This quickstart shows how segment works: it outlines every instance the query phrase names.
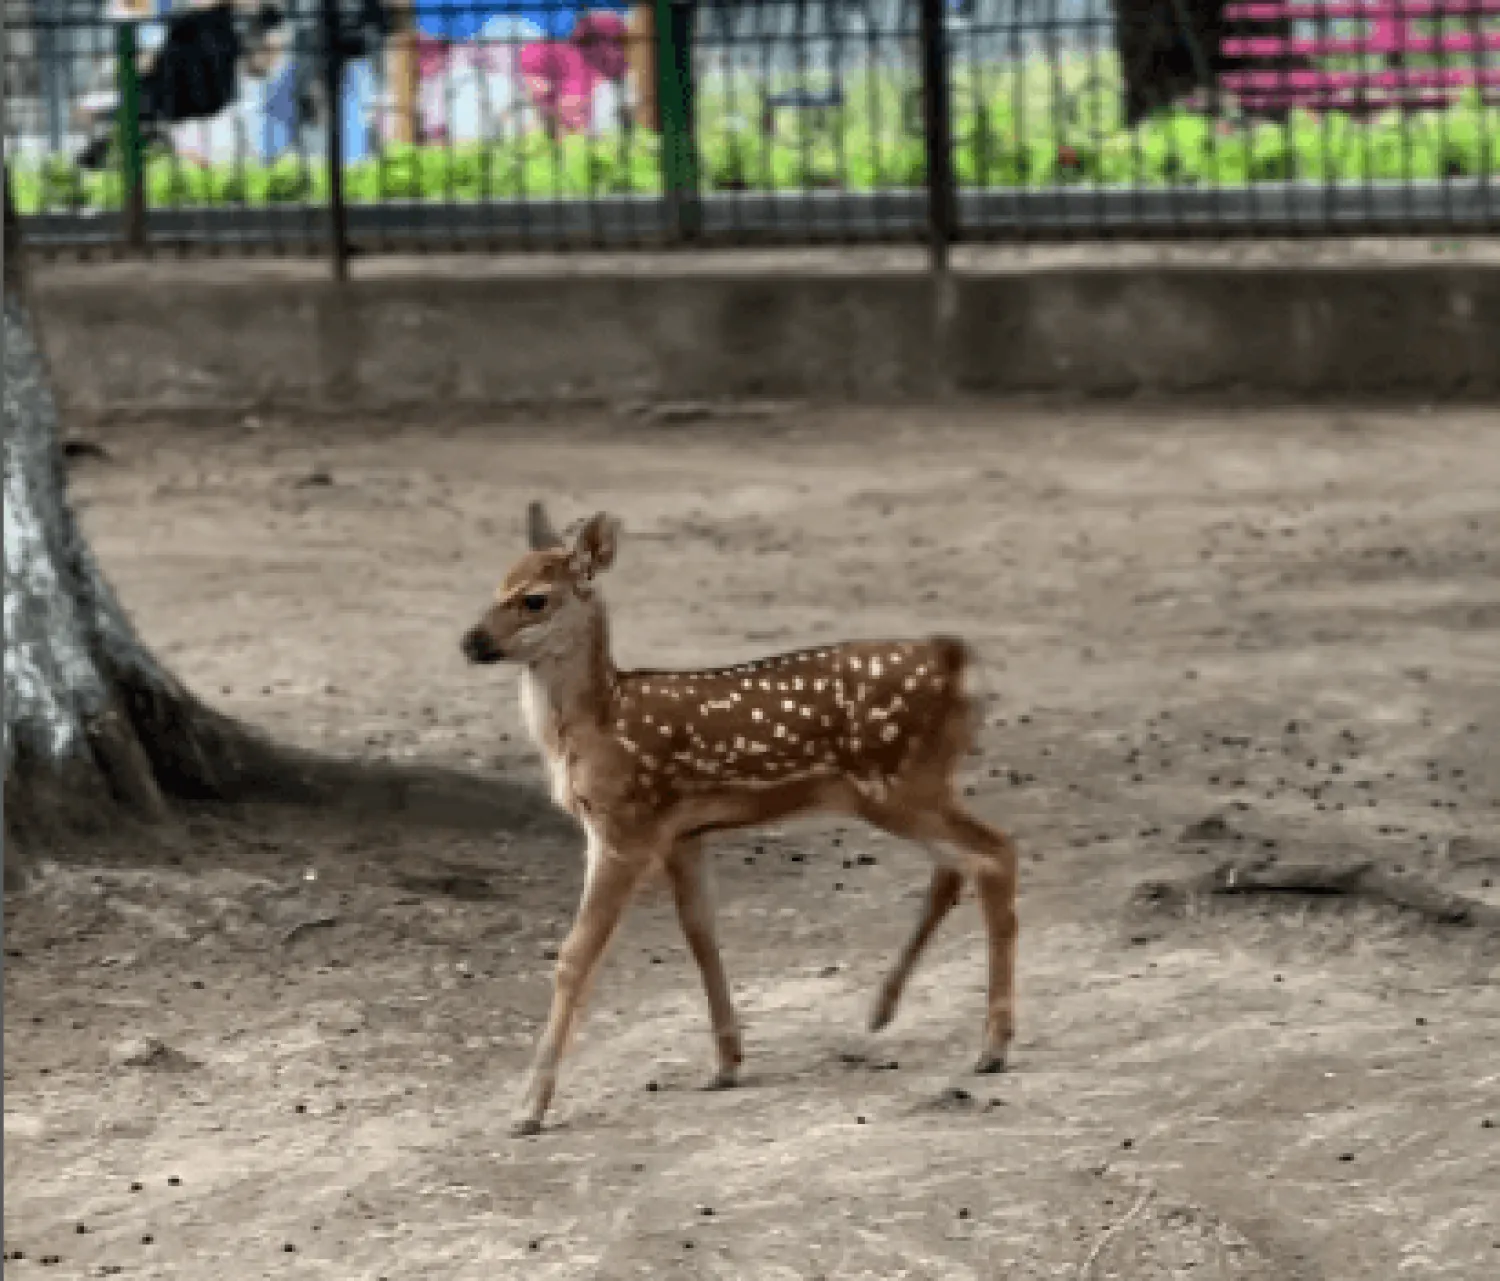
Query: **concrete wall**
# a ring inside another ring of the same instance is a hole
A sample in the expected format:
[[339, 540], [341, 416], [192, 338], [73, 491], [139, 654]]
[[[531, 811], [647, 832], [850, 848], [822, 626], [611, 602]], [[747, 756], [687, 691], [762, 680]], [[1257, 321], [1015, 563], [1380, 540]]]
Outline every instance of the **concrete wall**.
[[1228, 393], [1303, 398], [1500, 399], [1500, 263], [1168, 264], [1073, 264], [962, 272], [941, 300], [920, 270], [781, 271], [685, 270], [681, 256], [657, 273], [640, 260], [606, 269], [525, 270], [476, 258], [361, 263], [352, 284], [337, 290], [320, 263], [270, 261], [70, 264], [38, 267], [33, 282], [57, 379], [74, 412], [275, 406], [367, 410], [585, 399], [615, 402], [732, 396], [872, 401], [947, 395]]

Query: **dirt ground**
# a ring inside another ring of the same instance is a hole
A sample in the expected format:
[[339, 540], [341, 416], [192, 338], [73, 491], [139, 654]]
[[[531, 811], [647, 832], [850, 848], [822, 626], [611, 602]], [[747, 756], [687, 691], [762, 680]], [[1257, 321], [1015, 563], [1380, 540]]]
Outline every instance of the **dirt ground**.
[[[108, 457], [76, 459], [74, 481], [95, 546], [147, 638], [210, 700], [291, 740], [336, 751], [541, 774], [521, 731], [512, 674], [465, 667], [456, 642], [521, 544], [524, 500], [545, 494], [563, 519], [607, 506], [628, 532], [609, 590], [624, 665], [705, 665], [836, 637], [961, 631], [980, 649], [993, 701], [968, 784], [977, 810], [1015, 833], [1023, 849], [1018, 1042], [1009, 1074], [974, 1078], [984, 975], [978, 911], [965, 902], [928, 953], [891, 1030], [863, 1030], [876, 984], [914, 920], [927, 871], [923, 854], [853, 825], [820, 821], [720, 841], [721, 942], [748, 1034], [744, 1088], [705, 1093], [713, 1055], [699, 985], [663, 890], [642, 897], [609, 957], [546, 1134], [523, 1141], [507, 1134], [581, 877], [580, 838], [418, 829], [293, 813], [192, 813], [181, 830], [121, 836], [62, 864], [5, 905], [5, 1242], [7, 1275], [239, 1278], [1254, 1278], [1485, 1278], [1500, 1272], [1500, 934], [1480, 910], [1500, 896], [1500, 415], [1440, 412], [1107, 410], [1019, 406], [922, 412], [804, 411], [686, 423], [610, 417], [380, 425], [307, 421], [113, 425], [96, 435]], [[1467, 896], [1466, 922], [1346, 894], [1222, 894], [1182, 889], [1229, 860], [1242, 869], [1369, 861], [1385, 879]]]

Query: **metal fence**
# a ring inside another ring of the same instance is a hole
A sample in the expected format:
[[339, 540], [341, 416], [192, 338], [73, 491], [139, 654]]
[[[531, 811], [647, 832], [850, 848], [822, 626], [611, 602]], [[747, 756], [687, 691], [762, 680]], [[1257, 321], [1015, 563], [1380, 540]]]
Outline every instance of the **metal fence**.
[[993, 0], [282, 0], [282, 4], [129, 0], [6, 0], [6, 166], [34, 245], [258, 249], [351, 252], [418, 246], [445, 249], [932, 240], [1207, 235], [1490, 232], [1500, 228], [1500, 0]]

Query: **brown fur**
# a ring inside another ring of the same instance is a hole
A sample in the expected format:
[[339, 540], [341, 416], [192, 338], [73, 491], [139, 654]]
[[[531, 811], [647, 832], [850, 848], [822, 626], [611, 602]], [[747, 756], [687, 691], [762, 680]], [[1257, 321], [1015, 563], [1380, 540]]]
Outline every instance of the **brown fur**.
[[954, 638], [847, 642], [705, 671], [619, 671], [610, 657], [607, 615], [594, 579], [614, 561], [618, 527], [602, 513], [586, 523], [568, 547], [533, 503], [530, 518], [532, 549], [507, 574], [494, 603], [463, 641], [470, 661], [524, 663], [523, 694], [530, 729], [549, 766], [555, 800], [581, 821], [589, 836], [587, 879], [577, 919], [560, 952], [552, 1010], [539, 1049], [520, 1130], [536, 1133], [553, 1095], [557, 1067], [598, 961], [637, 886], [655, 868], [665, 872], [706, 991], [719, 1055], [718, 1085], [732, 1085], [741, 1059], [740, 1039], [716, 942], [701, 845], [703, 835], [813, 812], [851, 814], [933, 849], [948, 845], [960, 855], [938, 854], [922, 916], [880, 992], [870, 1023], [877, 1030], [893, 1018], [905, 982], [939, 923], [957, 901], [966, 875], [973, 874], [989, 936], [990, 993], [980, 1071], [1002, 1068], [1013, 1028], [1016, 856], [1010, 840], [965, 811], [954, 794], [958, 760], [972, 749], [978, 713], [964, 685], [972, 657], [966, 643]]

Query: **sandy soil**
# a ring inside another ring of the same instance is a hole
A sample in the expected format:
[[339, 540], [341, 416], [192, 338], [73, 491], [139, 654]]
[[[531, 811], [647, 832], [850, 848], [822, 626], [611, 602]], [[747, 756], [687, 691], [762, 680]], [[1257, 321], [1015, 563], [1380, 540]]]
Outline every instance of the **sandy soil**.
[[857, 827], [821, 821], [720, 842], [721, 941], [749, 1035], [745, 1088], [704, 1093], [712, 1056], [699, 987], [663, 891], [644, 896], [612, 951], [546, 1134], [522, 1141], [506, 1133], [580, 879], [579, 842], [403, 828], [281, 813], [191, 814], [180, 831], [121, 837], [47, 871], [31, 894], [5, 902], [5, 1240], [7, 1276], [443, 1278], [1484, 1278], [1500, 1268], [1500, 934], [1348, 897], [1143, 894], [1143, 882], [1184, 883], [1228, 859], [1361, 860], [1500, 906], [1500, 419], [1493, 415], [1049, 410], [1035, 406], [922, 413], [833, 412], [686, 424], [536, 418], [500, 423], [118, 425], [99, 434], [108, 458], [77, 460], [74, 479], [96, 547], [145, 633], [197, 689], [284, 737], [334, 750], [539, 773], [522, 735], [511, 677], [465, 669], [456, 640], [520, 544], [523, 501], [542, 492], [564, 518], [607, 505], [631, 532], [610, 588], [624, 663], [705, 664], [832, 637], [959, 629], [981, 649], [995, 701], [968, 783], [977, 809], [1015, 832], [1023, 848], [1020, 1038], [1009, 1075], [973, 1078], [984, 979], [977, 911], [966, 902], [934, 944], [892, 1029], [874, 1038], [862, 1029], [877, 980], [913, 921], [926, 872], [922, 854]]

